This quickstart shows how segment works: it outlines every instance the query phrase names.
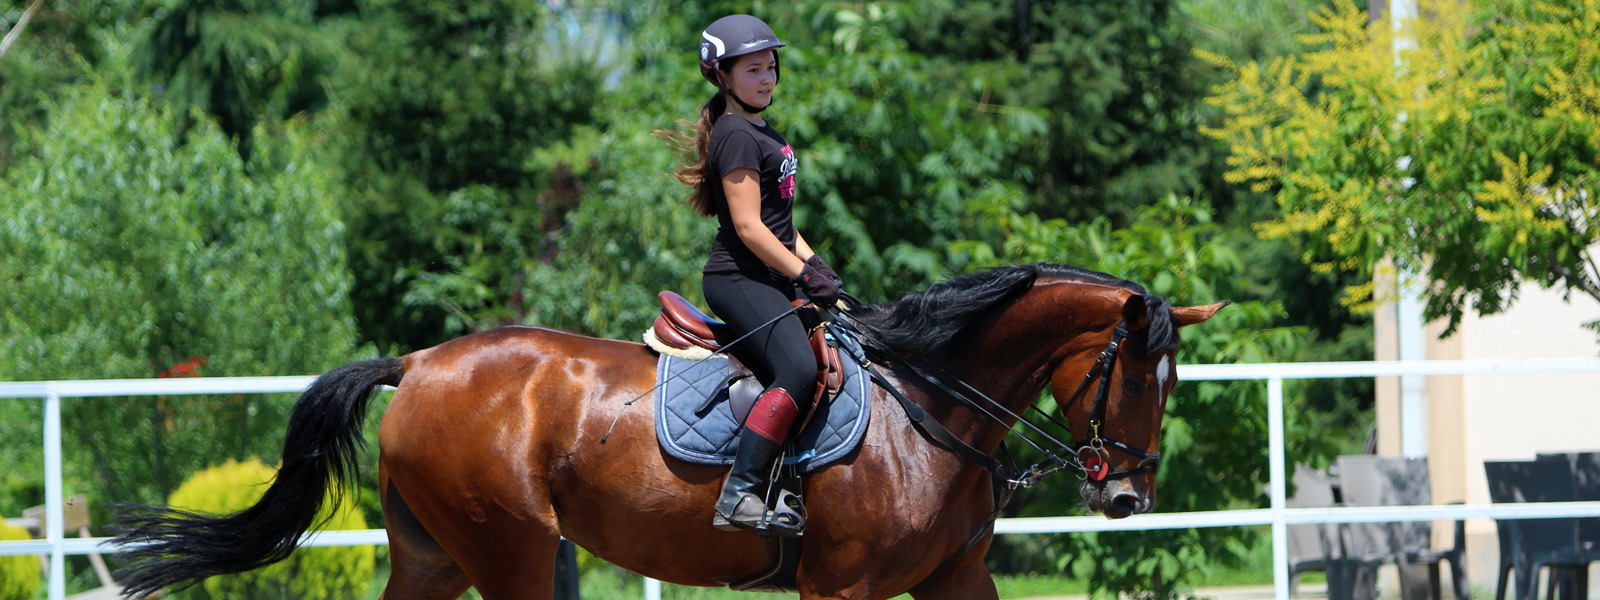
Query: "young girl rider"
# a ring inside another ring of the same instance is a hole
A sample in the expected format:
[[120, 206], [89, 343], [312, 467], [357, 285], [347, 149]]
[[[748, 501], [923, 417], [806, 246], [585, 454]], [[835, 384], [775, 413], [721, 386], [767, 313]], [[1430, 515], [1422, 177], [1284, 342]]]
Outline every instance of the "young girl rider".
[[[770, 105], [780, 72], [776, 49], [785, 46], [766, 23], [750, 15], [732, 15], [717, 20], [703, 31], [698, 49], [702, 75], [718, 89], [703, 107], [694, 131], [694, 162], [678, 170], [677, 177], [694, 188], [688, 202], [702, 216], [717, 216], [719, 227], [703, 270], [703, 293], [711, 309], [739, 335], [750, 333], [792, 308], [797, 286], [819, 307], [832, 307], [841, 295], [837, 276], [807, 243], [792, 223], [797, 163], [793, 149], [761, 115]], [[714, 527], [729, 531], [761, 524], [765, 516], [765, 474], [777, 456], [798, 414], [811, 403], [817, 367], [804, 327], [797, 315], [791, 314], [740, 341], [739, 355], [756, 361], [749, 365], [766, 388], [745, 421], [734, 463], [715, 506]], [[793, 510], [777, 506], [770, 527], [796, 534], [804, 522]]]

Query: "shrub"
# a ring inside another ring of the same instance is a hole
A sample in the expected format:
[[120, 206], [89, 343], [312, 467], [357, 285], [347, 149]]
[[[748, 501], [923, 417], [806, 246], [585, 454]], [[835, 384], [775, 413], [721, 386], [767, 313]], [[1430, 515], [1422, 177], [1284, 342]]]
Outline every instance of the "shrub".
[[[233, 575], [208, 578], [199, 585], [170, 597], [182, 599], [230, 600], [240, 598], [276, 598], [314, 600], [360, 597], [373, 579], [375, 550], [372, 546], [305, 548], [297, 550], [286, 560], [258, 570]], [[244, 462], [233, 461], [196, 473], [173, 493], [168, 502], [174, 507], [215, 514], [231, 513], [249, 507], [262, 497], [276, 470], [254, 459]], [[337, 530], [366, 529], [366, 523], [358, 507], [352, 502], [346, 502], [333, 509], [331, 496], [319, 515], [318, 522], [332, 515], [319, 529]]]
[[[0, 556], [0, 600], [32, 600], [41, 584], [42, 573], [38, 557], [29, 555]], [[0, 540], [26, 540], [31, 538], [25, 529], [0, 523]]]

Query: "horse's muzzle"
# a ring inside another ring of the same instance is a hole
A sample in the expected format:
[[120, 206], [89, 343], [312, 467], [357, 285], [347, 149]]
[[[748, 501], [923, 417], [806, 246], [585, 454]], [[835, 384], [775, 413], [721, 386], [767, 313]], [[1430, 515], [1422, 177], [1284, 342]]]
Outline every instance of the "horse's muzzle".
[[1108, 482], [1084, 482], [1080, 490], [1090, 510], [1102, 514], [1111, 519], [1119, 519], [1141, 513], [1149, 512], [1153, 506], [1153, 498], [1146, 494], [1139, 493], [1129, 480], [1116, 480]]

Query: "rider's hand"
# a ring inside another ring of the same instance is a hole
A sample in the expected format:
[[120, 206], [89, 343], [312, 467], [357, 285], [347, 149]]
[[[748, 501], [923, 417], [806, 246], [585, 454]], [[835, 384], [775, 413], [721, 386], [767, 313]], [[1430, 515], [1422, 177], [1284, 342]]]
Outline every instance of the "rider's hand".
[[[840, 298], [840, 286], [836, 278], [820, 270], [809, 259], [796, 281], [813, 303], [822, 308], [832, 308]], [[827, 268], [824, 263], [822, 268]]]
[[814, 268], [822, 275], [829, 278], [842, 285], [842, 279], [838, 275], [831, 267], [827, 265], [819, 254], [813, 254], [810, 258], [805, 261], [805, 264]]

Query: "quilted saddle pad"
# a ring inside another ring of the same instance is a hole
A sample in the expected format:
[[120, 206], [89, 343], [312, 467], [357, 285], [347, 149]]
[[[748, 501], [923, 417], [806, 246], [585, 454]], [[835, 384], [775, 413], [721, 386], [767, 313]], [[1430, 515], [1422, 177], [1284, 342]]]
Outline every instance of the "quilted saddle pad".
[[[728, 359], [718, 355], [701, 361], [661, 355], [658, 361], [657, 382], [662, 382], [656, 394], [656, 420], [658, 441], [668, 455], [695, 464], [728, 465], [733, 464], [742, 422], [727, 398], [711, 404], [703, 413], [696, 413], [729, 375]], [[862, 367], [846, 357], [844, 364], [844, 383], [839, 395], [825, 400], [810, 423], [794, 442], [794, 455], [785, 461], [797, 465], [800, 473], [808, 473], [827, 465], [852, 451], [864, 437], [869, 421], [869, 377]]]

